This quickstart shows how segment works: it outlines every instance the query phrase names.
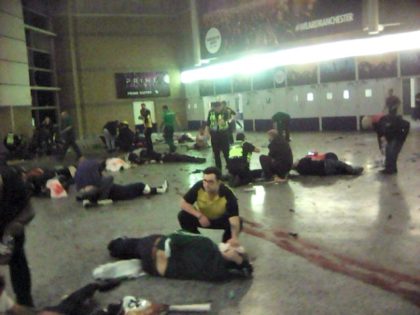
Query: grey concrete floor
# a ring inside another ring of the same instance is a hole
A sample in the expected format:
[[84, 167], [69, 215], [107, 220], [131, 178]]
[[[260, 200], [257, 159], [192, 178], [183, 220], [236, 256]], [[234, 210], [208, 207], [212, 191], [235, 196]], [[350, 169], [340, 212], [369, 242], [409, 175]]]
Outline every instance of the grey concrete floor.
[[[241, 215], [249, 221], [241, 238], [254, 263], [255, 271], [253, 279], [223, 283], [172, 280], [147, 276], [139, 279], [125, 282], [117, 290], [96, 296], [98, 303], [104, 305], [125, 295], [141, 296], [155, 301], [175, 304], [212, 302], [214, 314], [420, 314], [420, 130], [414, 125], [399, 157], [399, 174], [394, 176], [378, 175], [378, 153], [375, 134], [371, 133], [293, 133], [291, 144], [295, 158], [302, 157], [308, 150], [335, 151], [342, 160], [366, 167], [363, 176], [309, 177], [292, 176], [288, 183], [247, 186], [233, 189], [239, 200]], [[212, 164], [212, 156], [210, 150], [204, 152], [188, 151], [188, 154], [207, 157], [207, 164], [183, 164], [145, 165], [115, 174], [116, 182], [127, 183], [137, 181], [158, 185], [166, 178], [169, 182], [169, 191], [165, 195], [122, 202], [85, 211], [75, 199], [74, 187], [66, 200], [32, 199], [37, 215], [27, 229], [26, 249], [32, 272], [34, 297], [38, 306], [50, 305], [59, 301], [60, 297], [90, 281], [93, 267], [111, 261], [107, 254], [106, 245], [109, 240], [120, 235], [137, 236], [153, 233], [170, 233], [178, 228], [177, 216], [180, 198], [202, 175], [191, 172]], [[248, 133], [248, 139], [266, 152], [267, 138], [261, 133]], [[217, 242], [221, 237], [221, 232], [201, 230]], [[258, 167], [258, 155], [253, 154], [252, 168]], [[166, 146], [159, 144], [157, 150], [165, 150]], [[297, 237], [290, 236], [288, 232], [297, 233]], [[46, 163], [46, 159], [32, 163]]]

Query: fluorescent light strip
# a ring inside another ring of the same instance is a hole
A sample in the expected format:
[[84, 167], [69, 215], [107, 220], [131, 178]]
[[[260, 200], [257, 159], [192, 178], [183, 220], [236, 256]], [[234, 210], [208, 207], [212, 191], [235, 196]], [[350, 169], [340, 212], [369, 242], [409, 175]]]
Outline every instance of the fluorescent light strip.
[[283, 50], [271, 53], [253, 55], [230, 62], [222, 63], [196, 69], [185, 71], [181, 73], [181, 81], [184, 83], [189, 83], [200, 80], [205, 80], [229, 77], [233, 75], [250, 74], [274, 68], [280, 66], [313, 63], [343, 58], [370, 55], [376, 55], [407, 50], [420, 49], [420, 31], [380, 36], [376, 37], [342, 41], [309, 46]]

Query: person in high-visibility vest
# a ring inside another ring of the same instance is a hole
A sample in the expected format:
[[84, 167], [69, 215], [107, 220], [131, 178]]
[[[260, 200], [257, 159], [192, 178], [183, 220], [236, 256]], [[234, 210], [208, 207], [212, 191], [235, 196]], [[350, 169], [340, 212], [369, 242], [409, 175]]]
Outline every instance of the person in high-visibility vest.
[[245, 141], [245, 133], [238, 133], [236, 136], [236, 141], [231, 147], [229, 153], [228, 170], [232, 176], [232, 180], [230, 185], [236, 187], [241, 185], [245, 185], [252, 181], [253, 179], [261, 177], [262, 170], [256, 170], [250, 171], [250, 165], [251, 157], [253, 152], [259, 153], [260, 149], [256, 147], [252, 144]]
[[213, 108], [209, 111], [208, 116], [207, 123], [207, 127], [210, 132], [211, 138], [211, 144], [213, 151], [215, 162], [217, 168], [222, 171], [222, 164], [220, 156], [220, 152], [222, 152], [225, 158], [226, 164], [228, 163], [229, 153], [229, 122], [230, 116], [227, 110], [222, 106], [221, 102], [216, 102]]

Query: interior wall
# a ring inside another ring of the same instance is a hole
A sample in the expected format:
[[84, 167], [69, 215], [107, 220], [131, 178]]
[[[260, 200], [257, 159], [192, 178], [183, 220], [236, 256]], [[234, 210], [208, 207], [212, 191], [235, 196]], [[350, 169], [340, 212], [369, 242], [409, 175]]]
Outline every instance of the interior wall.
[[[253, 91], [242, 93], [233, 93], [200, 98], [202, 99], [201, 109], [188, 110], [189, 126], [196, 126], [206, 115], [208, 108], [207, 104], [213, 101], [220, 100], [232, 101], [237, 94], [242, 96], [244, 107], [244, 121], [250, 121], [251, 129], [258, 131], [266, 130], [271, 125], [270, 121], [273, 114], [280, 111], [289, 113], [292, 119], [296, 121], [295, 128], [305, 130], [305, 124], [312, 124], [308, 127], [312, 130], [340, 130], [340, 123], [344, 130], [354, 130], [359, 129], [360, 116], [374, 114], [383, 111], [388, 89], [393, 88], [395, 95], [402, 99], [402, 78], [390, 78], [388, 79], [352, 81], [290, 87]], [[198, 91], [197, 84], [187, 85], [188, 104], [194, 102], [200, 103], [197, 95]], [[344, 96], [345, 90], [348, 92], [348, 100]], [[402, 106], [399, 110], [402, 115]]]
[[[56, 41], [57, 65], [59, 71], [60, 103], [62, 108], [74, 108], [76, 102], [80, 99], [80, 123], [83, 136], [89, 137], [100, 133], [104, 124], [108, 121], [116, 119], [128, 121], [132, 127], [134, 123], [132, 108], [132, 102], [145, 100], [154, 102], [157, 116], [160, 122], [162, 106], [166, 104], [176, 111], [183, 128], [186, 128], [187, 121], [185, 92], [180, 80], [180, 72], [182, 65], [186, 63], [188, 38], [183, 31], [189, 23], [188, 13], [179, 16], [160, 16], [134, 15], [129, 17], [84, 15], [72, 15], [73, 33], [69, 32], [69, 18], [64, 14], [58, 15], [55, 20], [55, 29], [60, 38]], [[170, 96], [157, 98], [123, 99], [117, 99], [114, 74], [122, 72], [147, 72], [149, 71], [168, 71], [170, 78]], [[73, 46], [70, 39], [74, 39]]]
[[[20, 0], [12, 0], [8, 1], [2, 0], [0, 3], [0, 129], [2, 134], [11, 131], [21, 134], [29, 135], [31, 127], [31, 114], [29, 106], [31, 105], [31, 96], [29, 82], [28, 57], [27, 52], [22, 9]], [[20, 115], [11, 115], [12, 108], [25, 107], [21, 110], [16, 110]]]

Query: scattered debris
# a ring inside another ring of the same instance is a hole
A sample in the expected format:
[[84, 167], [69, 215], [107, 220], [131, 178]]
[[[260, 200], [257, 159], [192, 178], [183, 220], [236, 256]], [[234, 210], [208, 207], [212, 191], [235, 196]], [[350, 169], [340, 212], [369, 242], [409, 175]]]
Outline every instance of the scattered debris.
[[293, 237], [296, 238], [298, 238], [298, 233], [290, 232], [288, 234]]
[[235, 298], [236, 296], [236, 294], [234, 290], [230, 290], [228, 293], [228, 298], [231, 300]]
[[294, 214], [295, 210], [291, 208], [290, 210], [289, 208], [289, 212], [293, 212]]

